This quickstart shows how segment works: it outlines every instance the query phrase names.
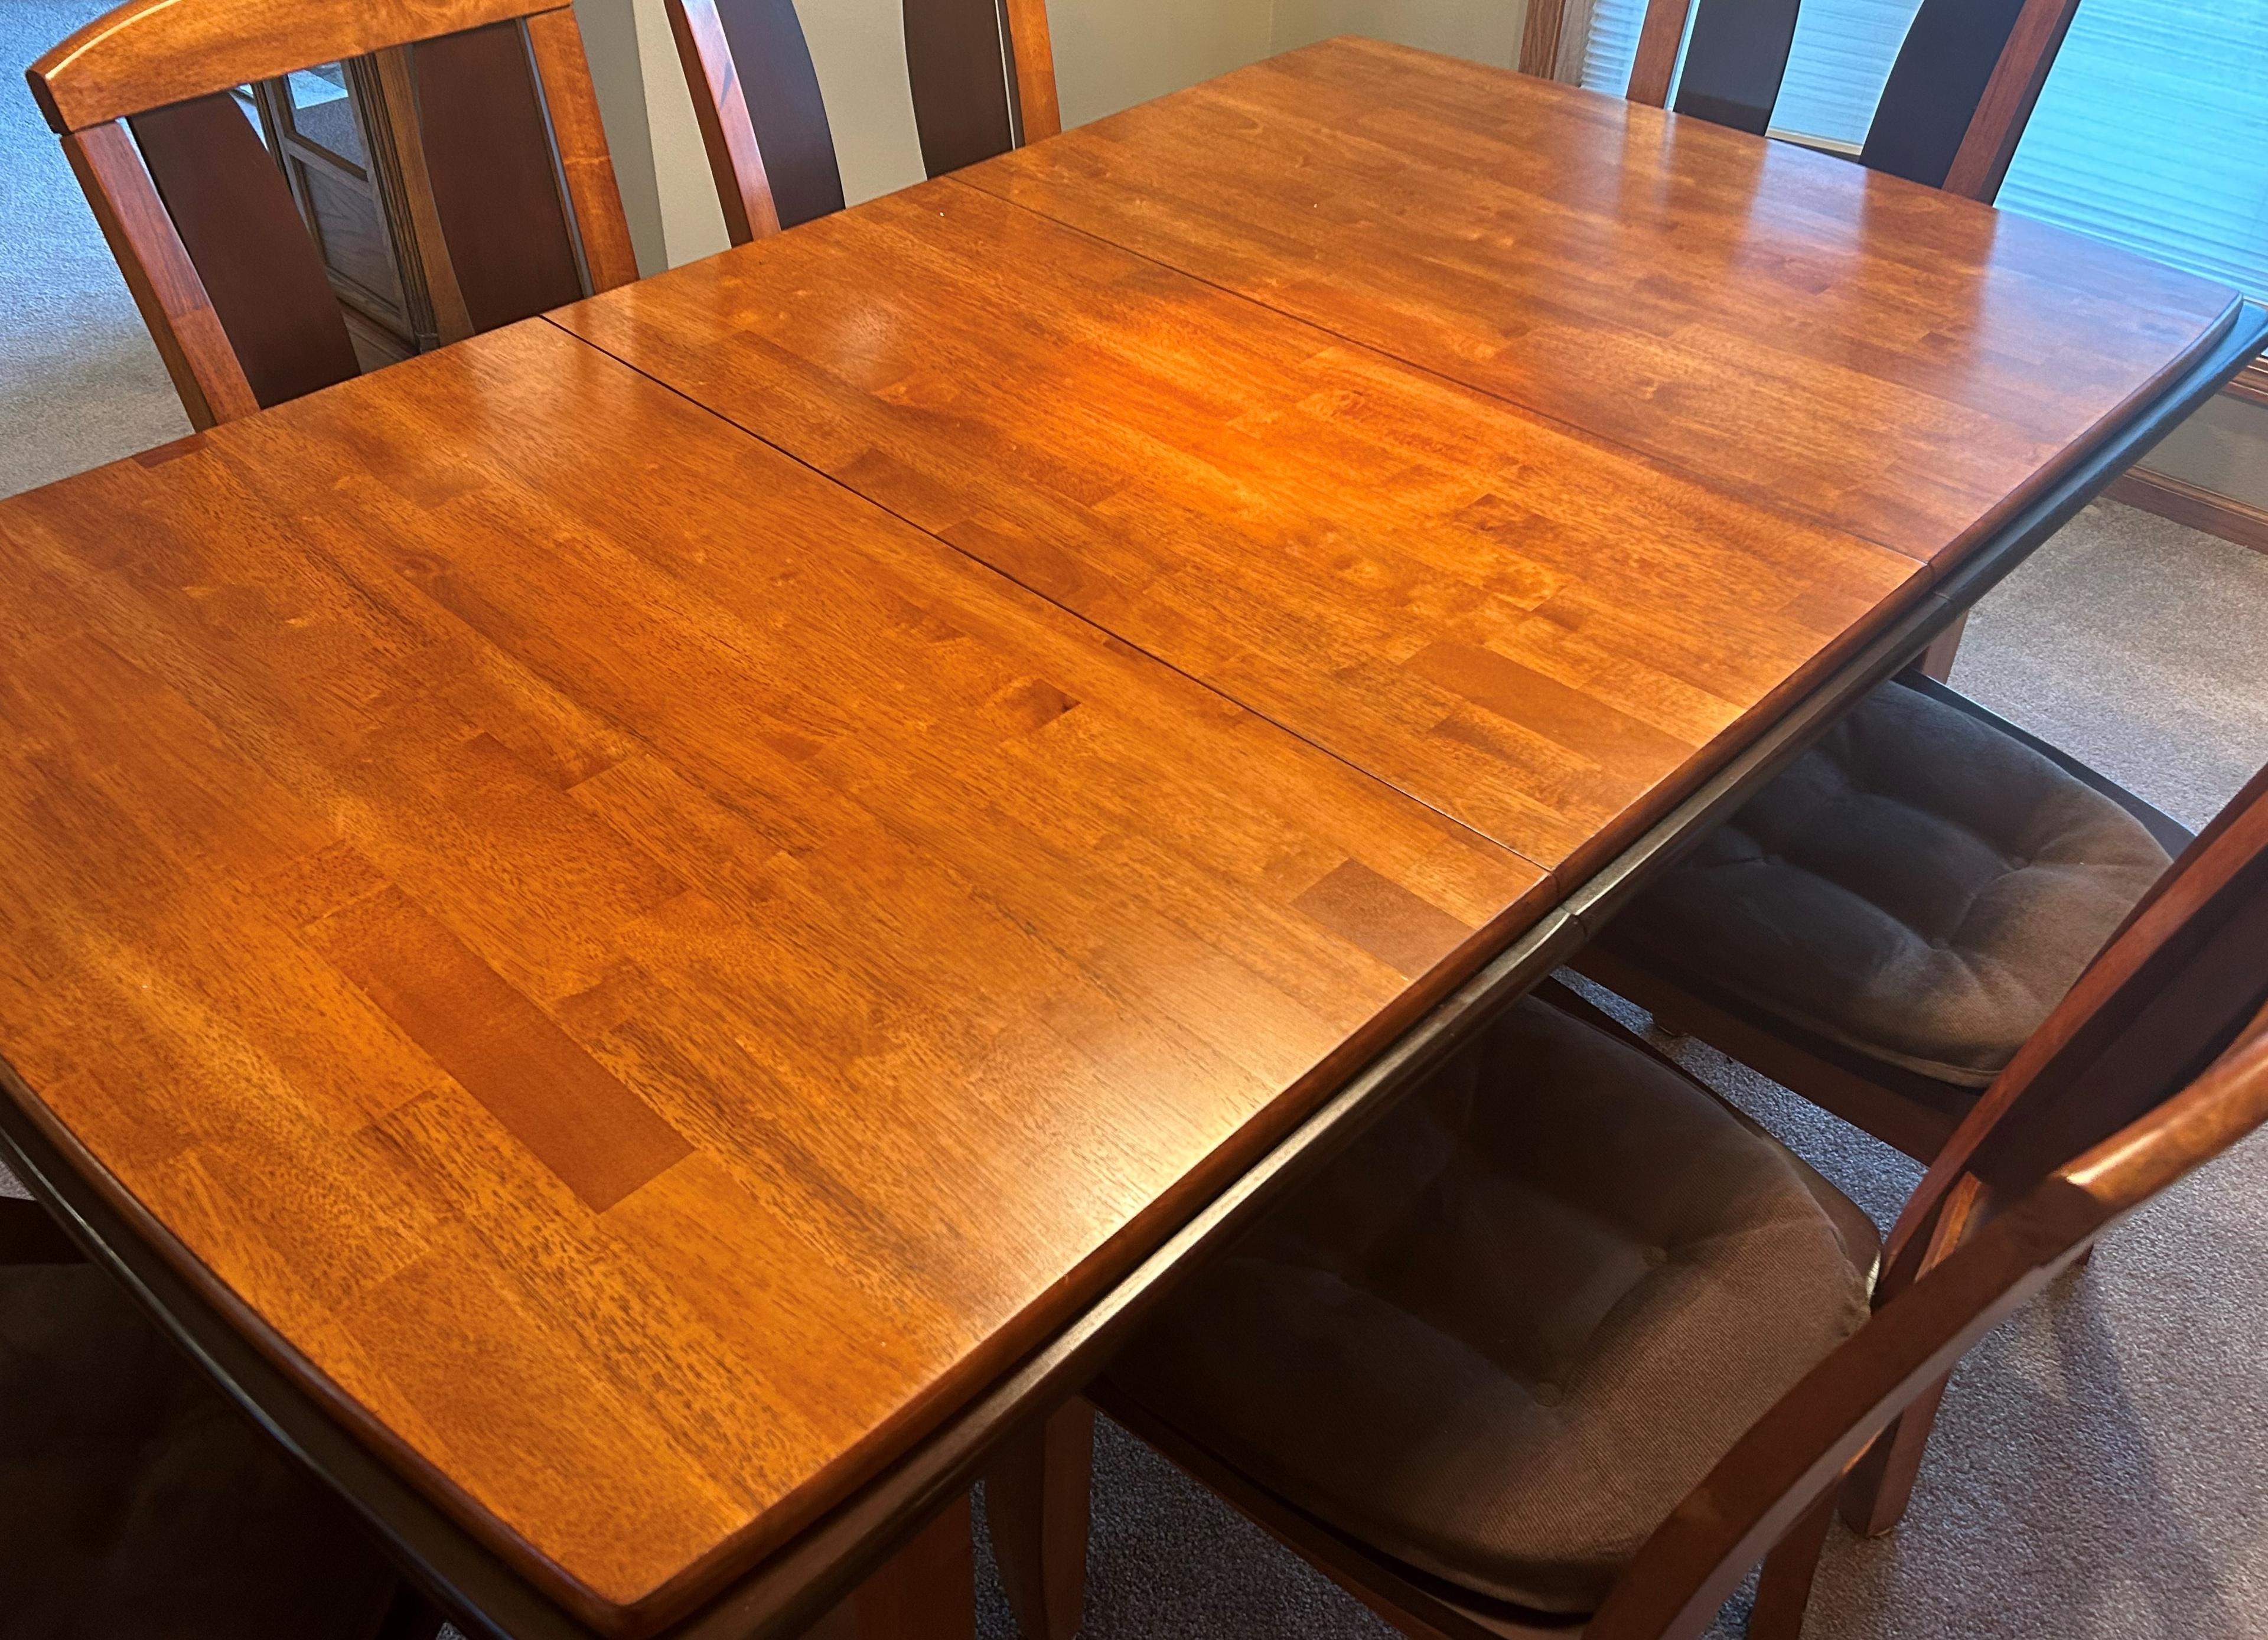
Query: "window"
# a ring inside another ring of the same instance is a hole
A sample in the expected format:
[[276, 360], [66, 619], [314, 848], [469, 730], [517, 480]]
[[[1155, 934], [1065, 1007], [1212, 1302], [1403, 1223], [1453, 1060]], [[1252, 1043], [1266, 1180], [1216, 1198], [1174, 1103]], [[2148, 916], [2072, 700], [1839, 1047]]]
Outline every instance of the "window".
[[1999, 195], [1999, 205], [2105, 239], [2234, 285], [2250, 296], [2268, 298], [2268, 7], [2257, 0], [2082, 0]]
[[[2000, 206], [2115, 242], [2268, 298], [2268, 6], [2257, 0], [2082, 0], [2001, 192]], [[1919, 0], [1806, 0], [1774, 118], [1774, 132], [1855, 152]], [[1620, 92], [1627, 83], [1645, 9], [1644, 0], [1597, 0], [1582, 82], [1593, 89]]]

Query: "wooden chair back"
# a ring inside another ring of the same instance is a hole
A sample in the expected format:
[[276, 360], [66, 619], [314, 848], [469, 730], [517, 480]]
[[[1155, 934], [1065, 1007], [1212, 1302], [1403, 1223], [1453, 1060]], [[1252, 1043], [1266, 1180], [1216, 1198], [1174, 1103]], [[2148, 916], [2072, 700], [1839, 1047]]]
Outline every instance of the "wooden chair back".
[[[843, 196], [833, 141], [808, 48], [792, 0], [667, 0], [667, 8], [732, 243], [738, 245], [843, 208]], [[1061, 129], [1045, 0], [903, 0], [904, 31], [909, 85], [925, 170], [932, 178], [1054, 134]]]
[[34, 98], [62, 143], [195, 427], [206, 428], [357, 374], [358, 365], [338, 303], [280, 168], [235, 102], [233, 88], [322, 63], [371, 56], [398, 107], [416, 109], [413, 128], [386, 131], [409, 187], [443, 340], [453, 340], [636, 278], [635, 261], [577, 23], [561, 0], [130, 0], [58, 44], [26, 71]]
[[[2222, 1006], [2178, 1007], [2186, 1023], [2171, 1033], [2183, 1043], [2152, 1063], [2172, 1063], [2198, 1041], [2221, 1037], [2222, 1050], [2169, 1094], [2155, 1074], [2132, 1078], [2124, 1094], [2095, 1106], [2099, 1115], [2119, 1104], [2144, 1106], [2144, 1114], [2049, 1170], [1976, 1236], [1893, 1298], [1764, 1416], [1647, 1541], [1584, 1632], [1585, 1640], [1682, 1640], [1703, 1632], [1754, 1563], [1814, 1519], [1853, 1461], [1891, 1422], [1941, 1380], [1973, 1344], [2080, 1258], [2103, 1232], [2268, 1122], [2268, 1009], [2240, 1018], [2232, 1034], [2217, 1030]], [[2246, 871], [2250, 885], [2197, 941], [2179, 940], [2181, 967], [2240, 927], [2257, 931], [2267, 895]], [[2268, 968], [2254, 961], [2255, 981], [2268, 981]]]
[[[2080, 0], [1923, 0], [1892, 68], [1859, 159], [1865, 165], [1990, 203], [1995, 196]], [[1761, 136], [1766, 131], [1789, 59], [1800, 0], [1650, 0], [1627, 92], [1629, 99], [1660, 107], [1677, 78], [1676, 111]]]

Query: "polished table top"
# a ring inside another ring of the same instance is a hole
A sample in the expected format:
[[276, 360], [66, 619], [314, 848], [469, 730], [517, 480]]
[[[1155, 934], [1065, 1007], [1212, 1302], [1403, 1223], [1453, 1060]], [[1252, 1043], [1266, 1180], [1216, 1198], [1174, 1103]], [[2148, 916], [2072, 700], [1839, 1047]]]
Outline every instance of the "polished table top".
[[761, 1560], [1086, 1306], [1389, 1041], [1919, 598], [1981, 531], [2213, 339], [2229, 293], [1842, 165], [1512, 76], [1347, 41], [1285, 58], [962, 173], [0, 505], [0, 1041], [40, 1127], [349, 1423], [570, 1610], [611, 1632], [651, 1630]]
[[1786, 143], [1769, 142], [1592, 92], [1368, 40], [1341, 40], [1279, 57], [962, 173], [967, 183], [1347, 337], [1663, 460], [1724, 492], [1934, 562], [1971, 546], [2067, 449], [2150, 393], [2237, 305], [2236, 292], [2109, 246]]

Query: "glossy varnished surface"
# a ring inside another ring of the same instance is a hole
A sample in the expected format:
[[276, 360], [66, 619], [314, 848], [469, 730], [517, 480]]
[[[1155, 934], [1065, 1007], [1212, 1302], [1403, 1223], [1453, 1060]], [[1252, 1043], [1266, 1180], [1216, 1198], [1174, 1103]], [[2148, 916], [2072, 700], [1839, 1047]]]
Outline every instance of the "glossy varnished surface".
[[1714, 493], [1660, 467], [948, 180], [933, 183], [562, 311], [556, 320], [1033, 589], [1573, 882], [1616, 848], [1928, 579], [1911, 558]]
[[1060, 1322], [1537, 911], [1547, 896], [1536, 869], [930, 540], [553, 327], [532, 321], [0, 505], [0, 1041], [44, 1127], [91, 1158], [349, 1417], [563, 1600], [605, 1628], [647, 1628], [765, 1550]]
[[2070, 448], [2150, 396], [2174, 363], [2198, 350], [2233, 307], [2234, 292], [2092, 241], [1822, 155], [1548, 82], [1371, 41], [1339, 40], [1290, 54], [960, 173], [960, 179], [1354, 339], [1677, 465], [1719, 489], [1937, 562], [1975, 544]]

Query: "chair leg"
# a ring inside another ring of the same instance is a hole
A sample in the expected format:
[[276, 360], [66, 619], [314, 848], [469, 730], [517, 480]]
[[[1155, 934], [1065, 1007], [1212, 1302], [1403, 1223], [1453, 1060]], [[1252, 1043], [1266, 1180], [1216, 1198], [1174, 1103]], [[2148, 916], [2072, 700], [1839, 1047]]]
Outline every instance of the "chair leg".
[[1914, 664], [1923, 674], [1940, 683], [1948, 683], [1969, 618], [1969, 613], [1964, 611], [1931, 643]]
[[964, 1493], [808, 1631], [809, 1640], [972, 1640], [975, 1633], [975, 1569], [969, 1502]]
[[1836, 1491], [1831, 1487], [1767, 1555], [1747, 1629], [1749, 1640], [1799, 1640], [1821, 1553], [1835, 1510]]
[[1950, 1376], [1939, 1380], [1912, 1403], [1875, 1440], [1857, 1463], [1843, 1489], [1840, 1509], [1846, 1524], [1861, 1535], [1878, 1536], [1891, 1530], [1904, 1515], [1925, 1453], [1937, 1411]]
[[1072, 1640], [1081, 1623], [1088, 1541], [1094, 1411], [1089, 1402], [1076, 1397], [1044, 1421], [1014, 1438], [989, 1467], [985, 1476], [986, 1511], [993, 1551], [1009, 1601], [1024, 1640]]

